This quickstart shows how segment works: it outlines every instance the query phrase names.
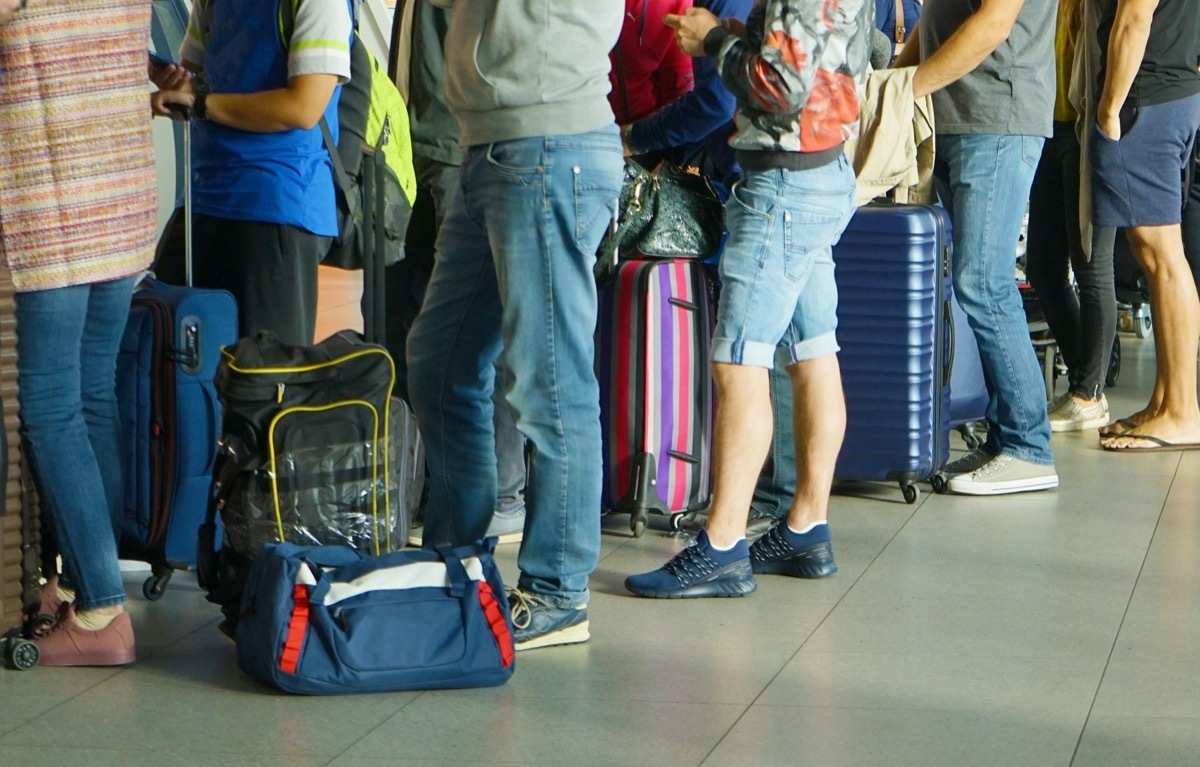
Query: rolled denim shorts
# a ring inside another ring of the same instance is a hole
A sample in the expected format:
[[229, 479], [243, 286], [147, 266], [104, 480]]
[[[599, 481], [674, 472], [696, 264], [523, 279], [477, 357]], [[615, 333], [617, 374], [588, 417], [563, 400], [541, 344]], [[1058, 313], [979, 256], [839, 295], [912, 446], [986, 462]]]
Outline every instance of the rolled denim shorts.
[[854, 211], [855, 178], [849, 163], [843, 154], [834, 163], [808, 170], [747, 171], [733, 187], [725, 207], [729, 235], [719, 266], [722, 285], [711, 357], [717, 362], [773, 368], [836, 353], [837, 299], [832, 250]]
[[1092, 167], [1093, 222], [1097, 225], [1114, 227], [1163, 226], [1181, 223], [1184, 192], [1183, 184], [1184, 172], [1190, 163], [1197, 129], [1200, 125], [1200, 93], [1186, 98], [1159, 104], [1124, 108], [1121, 113], [1122, 136], [1115, 141], [1102, 133], [1093, 119], [1090, 128], [1089, 157]]

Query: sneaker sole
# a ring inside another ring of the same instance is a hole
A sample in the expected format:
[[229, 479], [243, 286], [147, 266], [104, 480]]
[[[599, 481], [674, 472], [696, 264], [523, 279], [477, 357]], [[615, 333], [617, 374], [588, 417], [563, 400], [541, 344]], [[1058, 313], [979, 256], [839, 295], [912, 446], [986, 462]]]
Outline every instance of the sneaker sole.
[[979, 496], [989, 496], [1046, 490], [1058, 487], [1059, 481], [1057, 476], [999, 482], [977, 483], [962, 483], [957, 487], [952, 479], [948, 485], [948, 489], [955, 494]]
[[129, 665], [136, 661], [136, 652], [134, 648], [126, 650], [102, 652], [91, 652], [69, 653], [57, 657], [52, 655], [43, 655], [39, 658], [38, 665], [49, 667], [97, 667]]
[[587, 620], [563, 629], [537, 636], [523, 642], [516, 643], [514, 649], [517, 651], [521, 651], [553, 646], [581, 643], [587, 642], [590, 638], [589, 623]]
[[757, 588], [757, 582], [752, 578], [741, 580], [695, 584], [685, 588], [661, 592], [642, 589], [633, 588], [626, 584], [627, 590], [639, 597], [666, 599], [719, 597], [740, 597], [754, 592]]
[[1063, 422], [1050, 422], [1051, 431], [1056, 433], [1097, 429], [1108, 424], [1108, 414], [1103, 415], [1079, 421]]

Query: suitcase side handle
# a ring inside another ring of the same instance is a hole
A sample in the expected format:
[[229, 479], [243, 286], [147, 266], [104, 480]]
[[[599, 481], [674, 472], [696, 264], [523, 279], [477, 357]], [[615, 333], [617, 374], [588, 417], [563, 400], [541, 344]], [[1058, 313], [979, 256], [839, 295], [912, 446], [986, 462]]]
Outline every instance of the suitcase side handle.
[[953, 363], [955, 352], [955, 334], [954, 319], [950, 301], [948, 298], [942, 302], [943, 318], [943, 325], [946, 336], [946, 354], [943, 364], [943, 386], [949, 386], [951, 382]]

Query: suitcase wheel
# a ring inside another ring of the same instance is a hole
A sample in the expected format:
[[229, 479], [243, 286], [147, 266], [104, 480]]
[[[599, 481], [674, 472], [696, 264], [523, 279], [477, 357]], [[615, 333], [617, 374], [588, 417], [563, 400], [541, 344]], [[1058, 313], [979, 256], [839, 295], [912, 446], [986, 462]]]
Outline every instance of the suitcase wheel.
[[634, 538], [640, 538], [644, 534], [647, 524], [647, 515], [643, 512], [634, 512], [631, 517], [630, 525]]
[[172, 576], [172, 571], [168, 569], [161, 573], [153, 575], [144, 582], [142, 590], [144, 597], [151, 601], [156, 601], [162, 597], [165, 593], [166, 587]]
[[914, 504], [918, 499], [920, 495], [920, 490], [915, 484], [909, 483], [902, 483], [900, 486], [904, 500], [908, 504]]
[[17, 637], [10, 637], [6, 640], [5, 657], [6, 661], [11, 668], [17, 670], [27, 670], [37, 665], [40, 657], [40, 652], [36, 643]]
[[945, 494], [948, 490], [947, 479], [940, 473], [931, 476], [930, 483], [933, 491], [938, 494]]
[[670, 514], [669, 523], [671, 530], [676, 531], [682, 530], [687, 514], [684, 512]]

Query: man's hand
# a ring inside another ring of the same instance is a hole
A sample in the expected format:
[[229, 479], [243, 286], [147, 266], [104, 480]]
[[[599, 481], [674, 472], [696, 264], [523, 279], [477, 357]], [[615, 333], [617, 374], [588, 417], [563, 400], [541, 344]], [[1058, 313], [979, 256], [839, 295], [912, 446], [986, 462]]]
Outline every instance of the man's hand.
[[695, 57], [704, 56], [704, 39], [711, 30], [721, 24], [720, 20], [707, 9], [693, 7], [687, 9], [683, 15], [668, 14], [663, 17], [663, 23], [676, 30], [676, 42], [684, 53]]
[[161, 90], [186, 90], [190, 91], [192, 75], [190, 71], [181, 65], [174, 63], [158, 66], [151, 62], [148, 66], [148, 77]]
[[1097, 115], [1097, 125], [1101, 133], [1108, 138], [1114, 141], [1120, 141], [1122, 134], [1121, 123], [1118, 115], [1105, 116]]
[[178, 120], [183, 120], [184, 116], [182, 110], [174, 110], [170, 108], [174, 104], [190, 110], [193, 106], [195, 98], [189, 83], [187, 90], [160, 90], [151, 95], [151, 108], [154, 115], [167, 117]]

